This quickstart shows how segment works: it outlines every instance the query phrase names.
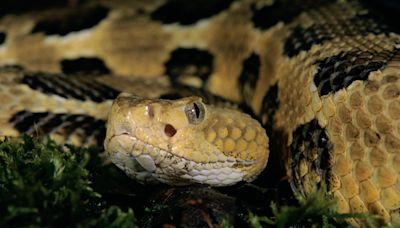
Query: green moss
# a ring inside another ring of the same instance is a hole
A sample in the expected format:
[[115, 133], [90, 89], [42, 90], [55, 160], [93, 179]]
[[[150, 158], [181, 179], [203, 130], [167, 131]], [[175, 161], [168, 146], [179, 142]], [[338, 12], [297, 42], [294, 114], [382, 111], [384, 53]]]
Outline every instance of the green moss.
[[101, 195], [92, 189], [87, 166], [92, 151], [88, 149], [78, 149], [71, 147], [60, 147], [51, 140], [46, 144], [40, 143], [26, 136], [19, 140], [6, 140], [0, 143], [0, 212], [2, 216], [0, 227], [9, 226], [60, 226], [97, 226], [134, 227], [136, 221], [132, 210], [125, 211], [115, 206], [105, 207]]
[[[152, 207], [145, 207], [135, 200], [127, 202], [107, 199], [93, 189], [102, 190], [111, 190], [102, 192], [104, 194], [123, 192], [127, 189], [133, 189], [133, 187], [122, 185], [128, 183], [127, 178], [115, 169], [103, 167], [98, 155], [98, 148], [80, 149], [69, 146], [61, 147], [50, 140], [46, 143], [40, 143], [26, 136], [21, 139], [8, 139], [0, 143], [0, 227], [19, 226], [39, 227], [46, 226], [61, 226], [86, 227], [137, 227], [137, 222], [143, 226], [151, 227], [156, 217], [169, 206], [157, 203]], [[344, 219], [352, 217], [362, 218], [372, 226], [376, 225], [374, 221], [376, 217], [360, 214], [339, 214], [335, 212], [336, 204], [326, 194], [326, 188], [314, 189], [312, 194], [306, 198], [296, 194], [297, 205], [287, 205], [279, 207], [271, 203], [272, 216], [258, 215], [250, 213], [246, 222], [252, 227], [263, 227], [267, 226], [282, 227], [325, 227], [346, 226]], [[234, 227], [228, 220], [224, 220], [220, 227]], [[133, 206], [137, 207], [135, 211], [142, 215], [138, 222], [134, 215]], [[103, 181], [91, 183], [94, 176]], [[133, 192], [129, 192], [123, 196], [131, 196]]]
[[327, 191], [325, 186], [318, 187], [320, 188], [314, 187], [310, 194], [307, 198], [297, 194], [295, 196], [298, 202], [298, 205], [285, 206], [279, 207], [274, 203], [271, 204], [272, 212], [274, 216], [273, 217], [259, 216], [249, 213], [249, 222], [250, 226], [255, 228], [262, 227], [269, 225], [276, 227], [344, 227], [348, 226], [344, 219], [353, 218], [364, 219], [367, 224], [371, 227], [377, 226], [377, 217], [367, 214], [340, 214], [336, 212], [336, 202], [326, 194]]

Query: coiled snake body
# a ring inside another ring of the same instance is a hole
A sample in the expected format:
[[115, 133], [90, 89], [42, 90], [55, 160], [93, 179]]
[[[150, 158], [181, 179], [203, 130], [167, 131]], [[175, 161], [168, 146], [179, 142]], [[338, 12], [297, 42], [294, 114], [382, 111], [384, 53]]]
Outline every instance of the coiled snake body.
[[[266, 167], [269, 151], [281, 160], [294, 189], [306, 195], [315, 183], [327, 183], [329, 191], [337, 201], [339, 212], [370, 212], [380, 215], [385, 222], [394, 221], [398, 216], [400, 201], [398, 178], [400, 163], [400, 90], [399, 35], [367, 7], [356, 1], [327, 2], [323, 1], [235, 1], [202, 2], [197, 8], [174, 2], [152, 1], [145, 2], [103, 1], [86, 3], [78, 8], [49, 9], [17, 15], [11, 14], [3, 16], [0, 21], [2, 43], [0, 62], [4, 65], [18, 65], [24, 67], [3, 67], [0, 72], [2, 105], [0, 112], [0, 134], [17, 136], [23, 133], [49, 135], [59, 141], [82, 145], [103, 142], [109, 158], [130, 176], [142, 182], [163, 182], [176, 185], [203, 183], [215, 186], [230, 185], [242, 180], [251, 181]], [[235, 102], [251, 108], [254, 119], [238, 110]], [[348, 219], [355, 226], [362, 221]], [[108, 115], [107, 132], [104, 125]], [[186, 97], [174, 100], [164, 99]]]

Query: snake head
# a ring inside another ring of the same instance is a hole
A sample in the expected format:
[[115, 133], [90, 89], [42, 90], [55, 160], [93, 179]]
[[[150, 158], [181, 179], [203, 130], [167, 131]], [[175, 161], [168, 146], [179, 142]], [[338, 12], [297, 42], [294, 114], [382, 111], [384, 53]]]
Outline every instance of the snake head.
[[147, 99], [124, 93], [117, 97], [113, 104], [108, 118], [105, 148], [109, 159], [128, 174], [127, 175], [143, 183], [163, 182], [174, 185], [184, 185], [194, 183], [202, 183], [217, 186], [231, 185], [242, 180], [251, 181], [260, 173], [265, 166], [268, 158], [268, 139], [264, 130], [259, 123], [248, 115], [233, 109], [224, 108], [207, 105], [198, 97], [191, 97], [175, 100]]

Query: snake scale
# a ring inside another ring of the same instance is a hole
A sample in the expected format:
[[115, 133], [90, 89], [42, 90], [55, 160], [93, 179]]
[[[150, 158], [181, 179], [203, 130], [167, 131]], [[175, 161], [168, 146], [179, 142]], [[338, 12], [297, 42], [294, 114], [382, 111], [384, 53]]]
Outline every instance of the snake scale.
[[[0, 71], [0, 135], [18, 136], [24, 133], [55, 138], [56, 142], [80, 145], [103, 144], [110, 159], [131, 177], [141, 182], [163, 182], [176, 185], [203, 183], [215, 186], [230, 185], [242, 180], [251, 181], [266, 167], [269, 154], [283, 164], [293, 190], [307, 195], [314, 184], [326, 183], [330, 194], [337, 200], [339, 213], [360, 213], [367, 212], [378, 214], [384, 223], [394, 222], [399, 217], [400, 199], [399, 179], [400, 165], [400, 38], [395, 27], [385, 21], [365, 3], [351, 0], [329, 1], [246, 0], [190, 1], [108, 1], [69, 1], [67, 7], [55, 7], [5, 14], [0, 19], [0, 62], [3, 66]], [[361, 225], [363, 220], [347, 219], [351, 225]]]

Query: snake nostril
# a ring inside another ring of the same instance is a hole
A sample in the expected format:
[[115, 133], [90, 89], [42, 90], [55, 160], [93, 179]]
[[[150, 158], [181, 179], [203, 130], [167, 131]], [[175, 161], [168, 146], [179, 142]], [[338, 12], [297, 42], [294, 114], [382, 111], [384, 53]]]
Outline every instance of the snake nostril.
[[176, 133], [177, 131], [172, 125], [168, 124], [166, 124], [164, 130], [165, 134], [169, 137], [173, 137]]

